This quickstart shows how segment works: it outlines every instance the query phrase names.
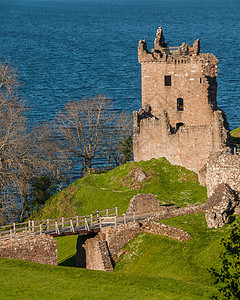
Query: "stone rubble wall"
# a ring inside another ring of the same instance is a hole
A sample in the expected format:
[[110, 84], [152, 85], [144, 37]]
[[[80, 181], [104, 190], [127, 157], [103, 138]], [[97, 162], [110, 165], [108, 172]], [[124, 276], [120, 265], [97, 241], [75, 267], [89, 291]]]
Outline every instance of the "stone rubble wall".
[[171, 218], [183, 215], [192, 214], [203, 212], [205, 211], [205, 202], [204, 204], [196, 205], [190, 205], [187, 207], [168, 206], [165, 206], [165, 210], [158, 212], [156, 212], [153, 216], [148, 218], [148, 220], [153, 221], [161, 220], [164, 219]]
[[102, 233], [105, 234], [105, 239], [108, 245], [108, 248], [115, 263], [118, 259], [118, 253], [120, 249], [137, 235], [141, 233], [142, 233], [142, 229], [140, 228], [140, 224], [137, 222], [130, 222], [132, 223], [127, 223], [126, 226], [122, 225], [122, 224], [116, 227], [108, 227], [102, 228]]
[[151, 212], [160, 211], [161, 210], [161, 206], [159, 204], [158, 200], [151, 194], [138, 194], [131, 198], [129, 206], [126, 213], [129, 214], [133, 214], [134, 212], [137, 214], [142, 214]]
[[120, 249], [136, 236], [142, 233], [148, 233], [152, 234], [165, 236], [179, 241], [184, 242], [190, 239], [190, 235], [186, 232], [180, 229], [148, 220], [141, 224], [137, 222], [130, 222], [125, 225], [120, 225], [116, 227], [112, 227], [102, 228], [102, 232], [105, 239], [107, 243], [109, 251], [111, 254], [113, 261], [116, 262], [119, 258]]
[[144, 233], [148, 233], [168, 237], [181, 242], [186, 242], [186, 241], [191, 239], [191, 238], [190, 234], [185, 231], [181, 229], [170, 226], [160, 223], [148, 221], [147, 221], [143, 223], [143, 231]]
[[205, 216], [208, 228], [217, 228], [221, 227], [225, 224], [229, 223], [230, 217], [233, 213], [236, 213], [236, 208], [239, 208], [239, 201], [236, 196], [236, 192], [230, 188], [228, 184], [224, 183], [218, 185], [211, 197], [209, 197], [205, 206]]
[[113, 271], [113, 267], [111, 261], [109, 252], [107, 246], [106, 241], [102, 240], [97, 237], [93, 238], [91, 238], [87, 240], [83, 246], [85, 248], [86, 252], [86, 268], [88, 269], [104, 271]]
[[0, 257], [18, 259], [45, 264], [54, 265], [58, 265], [57, 252], [57, 240], [50, 236], [45, 234], [39, 235], [34, 234], [30, 234], [26, 236], [22, 236], [22, 234], [18, 234], [11, 240], [0, 240]]
[[218, 185], [222, 183], [226, 183], [234, 190], [240, 192], [240, 155], [234, 155], [229, 152], [219, 152], [211, 155], [208, 160], [207, 164], [206, 183], [208, 195], [209, 198], [213, 194]]

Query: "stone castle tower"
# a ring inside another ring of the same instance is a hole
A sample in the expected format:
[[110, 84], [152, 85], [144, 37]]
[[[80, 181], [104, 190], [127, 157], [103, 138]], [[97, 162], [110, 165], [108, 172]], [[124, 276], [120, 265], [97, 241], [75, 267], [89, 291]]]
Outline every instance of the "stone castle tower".
[[184, 42], [180, 47], [168, 47], [164, 38], [161, 26], [157, 31], [152, 52], [148, 51], [146, 41], [140, 40], [138, 48], [138, 59], [141, 66], [142, 90], [142, 107], [138, 112], [134, 112], [134, 130], [133, 149], [135, 161], [146, 160], [153, 158], [166, 157], [170, 163], [180, 165], [199, 173], [204, 169], [208, 158], [211, 153], [223, 150], [228, 146], [229, 140], [229, 128], [224, 112], [217, 107], [217, 70], [218, 60], [214, 55], [207, 53], [200, 53], [200, 41], [196, 40], [192, 47]]

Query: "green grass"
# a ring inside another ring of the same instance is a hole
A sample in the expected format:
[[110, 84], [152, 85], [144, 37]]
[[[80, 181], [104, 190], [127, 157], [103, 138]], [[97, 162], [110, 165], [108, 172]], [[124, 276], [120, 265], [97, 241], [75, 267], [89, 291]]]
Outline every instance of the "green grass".
[[231, 135], [233, 139], [233, 142], [236, 144], [240, 144], [240, 127], [237, 128], [230, 132]]
[[[120, 214], [127, 210], [130, 199], [135, 195], [139, 193], [150, 193], [154, 194], [161, 204], [175, 204], [181, 206], [185, 206], [189, 203], [193, 204], [206, 202], [207, 197], [206, 192], [206, 188], [199, 185], [196, 174], [182, 167], [172, 165], [164, 158], [159, 159], [153, 159], [149, 161], [133, 162], [120, 166], [109, 172], [101, 174], [92, 174], [76, 181], [67, 188], [53, 197], [47, 202], [42, 210], [38, 213], [37, 218], [41, 219], [49, 217], [52, 218], [58, 218], [62, 216], [72, 216], [76, 214], [83, 215], [90, 214], [98, 209], [103, 211], [106, 207], [113, 208], [118, 205]], [[139, 189], [133, 189], [131, 183], [131, 178], [125, 184], [122, 179], [126, 178], [131, 170], [139, 167], [148, 174], [149, 179], [141, 185]]]
[[218, 262], [217, 257], [221, 250], [220, 241], [222, 237], [229, 229], [229, 225], [219, 229], [207, 229], [203, 212], [198, 214], [182, 216], [161, 221], [160, 222], [176, 227], [180, 228], [189, 232], [192, 238], [189, 242], [183, 243], [164, 237], [155, 236], [147, 234], [143, 234], [137, 237], [133, 240], [125, 247], [128, 254], [122, 257], [117, 266], [116, 270], [127, 273], [137, 273], [143, 275], [150, 274], [155, 277], [170, 277], [174, 276], [174, 278], [189, 281], [197, 281], [203, 284], [207, 284], [210, 278], [206, 268], [213, 267], [218, 267]]
[[[124, 247], [125, 252], [117, 264], [114, 273], [108, 273], [68, 267], [73, 265], [76, 251], [77, 236], [58, 237], [58, 260], [59, 266], [51, 266], [16, 260], [0, 258], [0, 299], [184, 299], [209, 299], [210, 295], [217, 292], [207, 269], [211, 267], [218, 268], [220, 263], [218, 256], [221, 251], [220, 241], [222, 237], [228, 233], [232, 224], [227, 225], [219, 229], [207, 229], [204, 214], [190, 215], [164, 220], [165, 224], [181, 228], [191, 234], [192, 239], [183, 244], [169, 238], [147, 234], [140, 234]], [[81, 216], [97, 209], [103, 210], [107, 207], [113, 207], [117, 204], [121, 213], [127, 209], [130, 200], [136, 193], [153, 193], [161, 204], [176, 204], [180, 206], [205, 202], [207, 197], [205, 188], [199, 185], [196, 174], [182, 167], [170, 165], [165, 158], [146, 162], [133, 162], [122, 166], [103, 174], [93, 174], [78, 180], [48, 201], [37, 217], [39, 218], [69, 216], [77, 213]], [[132, 169], [141, 167], [148, 175], [149, 179], [137, 190], [132, 189], [131, 179], [124, 180]]]
[[[147, 234], [139, 235], [124, 247], [126, 252], [117, 264], [115, 272], [111, 273], [59, 266], [50, 266], [16, 260], [0, 258], [0, 299], [128, 299], [209, 299], [210, 294], [216, 294], [217, 291], [207, 270], [211, 267], [219, 268], [220, 262], [218, 257], [221, 250], [220, 241], [222, 237], [228, 233], [233, 224], [226, 225], [219, 229], [207, 229], [203, 212], [195, 215], [187, 215], [165, 220], [162, 222], [183, 229], [190, 233], [193, 239], [183, 243], [164, 237]], [[60, 266], [66, 264], [76, 251], [76, 236], [58, 237], [58, 257]]]
[[0, 287], [0, 299], [203, 299], [201, 295], [204, 295], [205, 287], [197, 283], [192, 284], [179, 280], [171, 278], [156, 278], [149, 276], [144, 277], [137, 274], [131, 275], [126, 274], [110, 273], [65, 267], [59, 267], [43, 265], [22, 261], [0, 258], [0, 274], [1, 278]]
[[75, 258], [76, 254], [77, 236], [78, 235], [71, 235], [73, 236], [59, 237], [56, 238], [58, 247], [58, 264], [61, 266], [74, 266]]

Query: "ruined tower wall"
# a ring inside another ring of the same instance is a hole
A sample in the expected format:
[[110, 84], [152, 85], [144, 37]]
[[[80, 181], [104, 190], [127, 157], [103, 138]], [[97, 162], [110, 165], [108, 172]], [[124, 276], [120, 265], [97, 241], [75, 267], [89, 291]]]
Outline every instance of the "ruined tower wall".
[[[168, 113], [171, 125], [175, 127], [177, 123], [183, 122], [182, 123], [195, 126], [198, 125], [209, 125], [212, 123], [213, 119], [212, 97], [209, 93], [210, 87], [208, 80], [204, 75], [203, 70], [203, 61], [199, 60], [185, 59], [179, 59], [170, 63], [166, 62], [142, 62], [142, 104], [143, 108], [147, 104], [151, 106], [153, 115], [157, 116], [160, 110], [164, 108]], [[183, 111], [177, 111], [177, 98], [182, 98], [184, 107]], [[171, 76], [171, 86], [165, 86], [165, 76]]]
[[198, 173], [198, 172], [206, 163], [208, 156], [212, 152], [221, 150], [225, 145], [227, 138], [227, 133], [224, 127], [220, 130], [219, 127], [219, 119], [221, 120], [219, 112], [214, 112], [214, 121], [212, 125], [190, 126], [183, 126], [175, 133], [171, 133], [169, 124], [166, 112], [163, 112], [159, 115], [159, 119], [151, 118], [144, 118], [140, 120], [138, 113], [135, 113], [134, 118], [134, 161], [147, 160], [154, 158], [166, 157], [170, 163], [183, 166]]
[[200, 41], [196, 40], [192, 47], [185, 43], [178, 47], [168, 47], [165, 41], [161, 26], [157, 32], [154, 44], [154, 49], [149, 52], [145, 41], [140, 41], [138, 48], [138, 59], [141, 64], [142, 78], [142, 107], [138, 112], [134, 112], [134, 127], [133, 150], [135, 161], [146, 160], [153, 158], [166, 157], [171, 163], [183, 166], [200, 174], [202, 183], [205, 184], [205, 170], [207, 159], [212, 152], [220, 151], [228, 147], [230, 141], [229, 136], [229, 128], [225, 115], [217, 106], [217, 70], [218, 60], [214, 55], [207, 53], [200, 53]]

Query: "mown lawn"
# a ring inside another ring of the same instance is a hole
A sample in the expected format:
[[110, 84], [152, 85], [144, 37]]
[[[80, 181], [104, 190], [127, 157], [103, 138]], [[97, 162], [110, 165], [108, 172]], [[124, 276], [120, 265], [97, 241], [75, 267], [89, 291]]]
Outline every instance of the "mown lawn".
[[60, 267], [41, 265], [29, 262], [0, 258], [0, 274], [1, 278], [0, 289], [0, 298], [3, 299], [203, 299], [201, 295], [206, 295], [206, 288], [200, 284], [196, 283], [190, 283], [172, 278], [155, 278], [151, 276], [144, 276], [136, 274], [132, 275], [115, 273], [109, 273], [79, 269], [67, 267]]

